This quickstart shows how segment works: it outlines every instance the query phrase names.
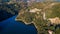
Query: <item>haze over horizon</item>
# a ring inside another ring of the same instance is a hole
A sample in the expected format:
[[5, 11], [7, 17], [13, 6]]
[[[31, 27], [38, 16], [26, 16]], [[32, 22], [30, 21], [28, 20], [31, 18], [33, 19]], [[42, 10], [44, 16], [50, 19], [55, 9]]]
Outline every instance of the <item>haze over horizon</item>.
[[60, 1], [60, 0], [10, 0], [13, 1], [25, 1], [23, 2], [31, 1], [29, 2], [33, 1], [38, 2], [49, 1]]

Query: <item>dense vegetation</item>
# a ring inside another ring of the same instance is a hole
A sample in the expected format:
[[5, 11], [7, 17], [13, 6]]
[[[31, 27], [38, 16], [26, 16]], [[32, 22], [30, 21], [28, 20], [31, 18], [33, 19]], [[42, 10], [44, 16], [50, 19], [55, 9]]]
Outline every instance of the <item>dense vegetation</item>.
[[4, 3], [0, 3], [0, 21], [2, 21], [8, 18], [13, 16], [14, 15], [18, 14], [18, 11], [21, 9], [19, 4], [17, 3], [9, 4], [6, 2], [2, 2]]

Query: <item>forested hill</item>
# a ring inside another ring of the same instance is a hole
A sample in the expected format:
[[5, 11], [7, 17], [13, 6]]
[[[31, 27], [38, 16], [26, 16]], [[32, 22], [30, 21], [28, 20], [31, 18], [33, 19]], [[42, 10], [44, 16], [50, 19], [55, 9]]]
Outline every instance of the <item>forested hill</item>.
[[[0, 3], [0, 21], [2, 21], [10, 17], [12, 17], [12, 16], [17, 14], [20, 9], [20, 5], [16, 4], [18, 3], [9, 4], [5, 2], [4, 3]], [[15, 6], [16, 5], [18, 6]]]

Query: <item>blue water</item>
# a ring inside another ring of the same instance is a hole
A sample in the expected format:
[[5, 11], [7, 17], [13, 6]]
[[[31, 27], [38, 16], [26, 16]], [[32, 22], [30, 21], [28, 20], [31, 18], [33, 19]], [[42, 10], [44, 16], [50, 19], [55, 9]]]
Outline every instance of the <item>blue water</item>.
[[35, 29], [34, 25], [26, 25], [22, 22], [19, 22], [15, 21], [16, 15], [12, 17], [5, 20], [1, 22], [0, 23], [0, 34], [37, 34], [36, 27]]

